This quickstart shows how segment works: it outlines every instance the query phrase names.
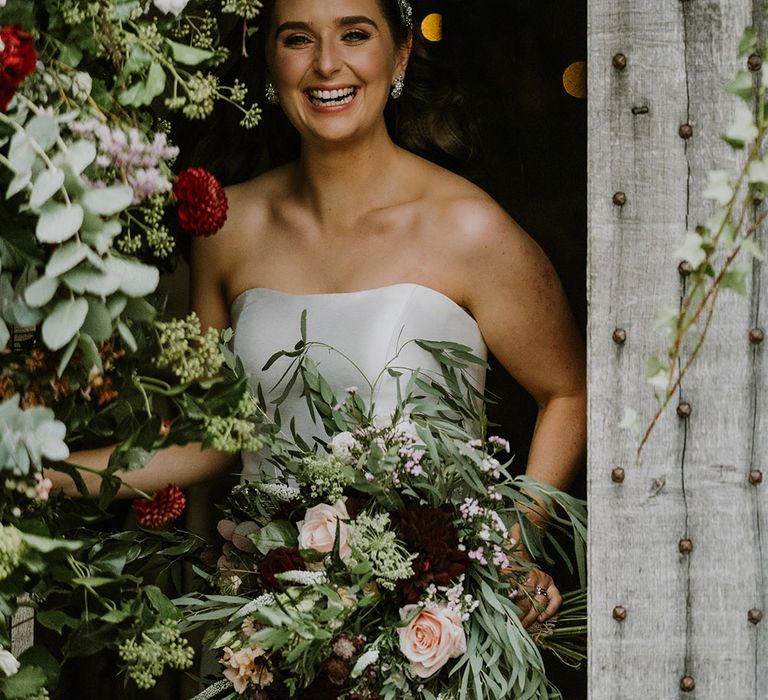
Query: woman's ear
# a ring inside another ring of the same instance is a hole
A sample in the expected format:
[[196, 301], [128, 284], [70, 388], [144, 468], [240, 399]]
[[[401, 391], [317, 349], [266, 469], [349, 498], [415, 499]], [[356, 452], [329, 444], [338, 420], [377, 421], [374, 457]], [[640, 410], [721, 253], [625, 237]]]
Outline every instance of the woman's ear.
[[407, 40], [398, 50], [396, 64], [395, 77], [403, 76], [405, 74], [413, 44], [413, 36], [412, 32], [409, 32]]

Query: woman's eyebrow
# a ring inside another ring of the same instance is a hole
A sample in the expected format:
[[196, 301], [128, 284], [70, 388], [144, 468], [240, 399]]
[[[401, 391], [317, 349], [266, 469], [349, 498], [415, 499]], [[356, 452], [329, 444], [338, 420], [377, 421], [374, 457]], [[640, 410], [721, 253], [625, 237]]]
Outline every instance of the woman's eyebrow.
[[371, 25], [374, 29], [378, 30], [378, 26], [375, 21], [366, 16], [360, 15], [358, 16], [347, 16], [339, 18], [336, 22], [338, 26], [345, 26], [357, 24], [366, 24]]
[[277, 34], [287, 30], [311, 30], [311, 23], [300, 21], [286, 21], [279, 25], [277, 29]]

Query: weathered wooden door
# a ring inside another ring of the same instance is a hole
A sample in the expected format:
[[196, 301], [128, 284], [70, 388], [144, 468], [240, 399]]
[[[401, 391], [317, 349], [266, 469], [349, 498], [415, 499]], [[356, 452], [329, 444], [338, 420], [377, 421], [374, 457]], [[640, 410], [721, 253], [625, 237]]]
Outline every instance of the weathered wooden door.
[[[686, 232], [711, 214], [711, 204], [700, 196], [711, 169], [731, 169], [739, 159], [719, 137], [731, 120], [736, 99], [721, 88], [747, 60], [736, 55], [744, 26], [766, 24], [760, 0], [672, 0], [643, 2], [592, 0], [589, 10], [589, 261], [588, 265], [590, 429], [589, 449], [590, 547], [590, 699], [597, 700], [695, 698], [710, 700], [768, 698], [768, 642], [759, 615], [765, 604], [764, 568], [768, 549], [768, 483], [759, 483], [768, 451], [768, 403], [766, 399], [766, 349], [752, 329], [766, 326], [768, 277], [756, 261], [747, 298], [724, 292], [706, 347], [682, 384], [680, 395], [660, 421], [639, 465], [634, 464], [637, 440], [617, 427], [626, 405], [649, 417], [656, 406], [644, 376], [646, 357], [664, 350], [664, 338], [654, 327], [655, 310], [663, 304], [677, 305], [685, 283], [673, 254]], [[766, 248], [763, 231], [757, 241]]]

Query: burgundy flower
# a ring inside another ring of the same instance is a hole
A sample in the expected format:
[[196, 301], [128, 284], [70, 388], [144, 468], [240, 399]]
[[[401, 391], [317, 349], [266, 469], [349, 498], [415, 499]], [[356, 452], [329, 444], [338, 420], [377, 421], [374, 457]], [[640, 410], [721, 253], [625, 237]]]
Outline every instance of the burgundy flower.
[[265, 557], [259, 562], [257, 567], [263, 583], [265, 587], [274, 590], [278, 590], [283, 587], [281, 583], [275, 576], [275, 574], [296, 570], [307, 570], [304, 561], [296, 548], [284, 547], [279, 547], [269, 551]]
[[192, 235], [204, 237], [215, 234], [224, 224], [227, 218], [228, 204], [226, 194], [218, 181], [210, 172], [203, 168], [188, 168], [179, 173], [173, 185], [173, 193], [179, 203], [178, 217], [181, 228]]
[[152, 499], [137, 499], [133, 501], [132, 508], [140, 526], [150, 528], [159, 528], [177, 519], [183, 512], [186, 505], [186, 499], [181, 489], [177, 485], [170, 484], [156, 494]]
[[0, 111], [5, 111], [19, 84], [34, 71], [37, 58], [32, 36], [23, 31], [17, 24], [0, 28], [0, 44], [3, 48], [0, 52]]
[[458, 549], [458, 536], [450, 512], [444, 509], [413, 505], [395, 514], [392, 521], [399, 538], [404, 541], [410, 551], [416, 553], [417, 557], [412, 563], [414, 574], [411, 578], [400, 582], [399, 591], [406, 602], [416, 603], [430, 584], [445, 586], [465, 572], [469, 563], [466, 553]]

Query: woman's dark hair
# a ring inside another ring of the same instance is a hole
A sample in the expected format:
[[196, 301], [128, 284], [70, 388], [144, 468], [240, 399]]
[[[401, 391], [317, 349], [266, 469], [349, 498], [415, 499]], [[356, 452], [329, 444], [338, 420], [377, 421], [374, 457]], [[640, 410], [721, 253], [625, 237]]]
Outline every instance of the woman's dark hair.
[[[194, 123], [182, 118], [174, 119], [174, 137], [181, 147], [178, 168], [194, 165], [206, 166], [226, 185], [246, 180], [268, 169], [296, 159], [300, 149], [299, 135], [278, 106], [269, 105], [263, 97], [267, 71], [263, 42], [269, 28], [275, 0], [265, 0], [258, 19], [258, 29], [246, 44], [241, 21], [221, 28], [224, 45], [230, 50], [230, 57], [218, 70], [221, 81], [229, 85], [237, 78], [249, 88], [249, 99], [258, 101], [263, 111], [262, 122], [249, 132], [239, 125], [240, 113], [230, 105], [219, 103], [206, 123]], [[477, 148], [476, 130], [465, 100], [456, 85], [450, 66], [450, 60], [440, 55], [440, 44], [428, 47], [417, 29], [413, 29], [413, 45], [405, 78], [405, 88], [401, 99], [388, 101], [384, 116], [393, 140], [404, 148], [467, 176]], [[396, 44], [401, 46], [408, 41], [409, 31], [402, 21], [398, 0], [378, 0]], [[242, 56], [245, 47], [249, 56]]]

